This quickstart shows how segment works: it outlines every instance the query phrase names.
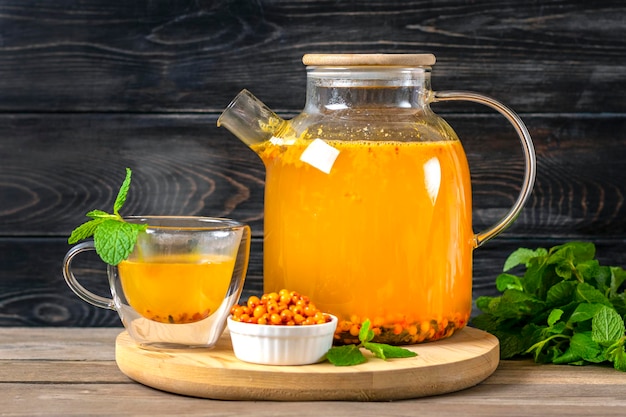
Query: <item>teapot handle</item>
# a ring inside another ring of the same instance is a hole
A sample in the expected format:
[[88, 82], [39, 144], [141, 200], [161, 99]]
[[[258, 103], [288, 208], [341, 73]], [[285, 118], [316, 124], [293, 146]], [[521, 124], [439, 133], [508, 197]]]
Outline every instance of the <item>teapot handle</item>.
[[492, 98], [477, 93], [465, 91], [445, 91], [441, 92], [433, 92], [432, 102], [455, 101], [470, 101], [485, 105], [494, 109], [506, 117], [509, 122], [513, 125], [519, 137], [525, 157], [525, 173], [521, 191], [516, 202], [506, 215], [495, 224], [486, 230], [474, 235], [474, 247], [476, 248], [497, 235], [507, 228], [517, 217], [530, 196], [536, 177], [536, 156], [532, 140], [528, 130], [518, 115], [513, 111], [501, 103]]

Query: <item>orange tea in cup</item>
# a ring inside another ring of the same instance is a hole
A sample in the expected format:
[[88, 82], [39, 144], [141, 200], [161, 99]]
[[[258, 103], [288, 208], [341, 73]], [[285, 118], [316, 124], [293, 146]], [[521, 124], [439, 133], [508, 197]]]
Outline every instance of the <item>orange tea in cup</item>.
[[210, 257], [194, 254], [171, 256], [163, 255], [155, 258], [139, 261], [123, 261], [118, 265], [118, 269], [122, 287], [130, 305], [145, 318], [164, 323], [190, 323], [204, 319], [217, 310], [221, 304], [230, 283], [235, 263], [235, 257], [214, 255]]

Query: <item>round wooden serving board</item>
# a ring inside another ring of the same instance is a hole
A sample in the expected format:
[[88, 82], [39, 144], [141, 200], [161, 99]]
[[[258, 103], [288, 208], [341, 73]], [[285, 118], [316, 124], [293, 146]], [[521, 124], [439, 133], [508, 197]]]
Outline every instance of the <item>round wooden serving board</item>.
[[224, 400], [310, 401], [324, 400], [385, 401], [414, 398], [452, 392], [473, 386], [484, 380], [494, 372], [499, 362], [499, 344], [497, 338], [478, 329], [465, 328], [448, 339], [405, 347], [418, 353], [418, 357], [398, 359], [383, 360], [369, 356], [367, 363], [346, 367], [337, 367], [327, 362], [303, 366], [275, 366], [259, 365], [242, 362], [234, 356], [228, 331], [224, 333], [217, 345], [212, 349], [191, 349], [149, 350], [136, 345], [125, 331], [116, 338], [116, 361], [121, 371], [132, 379], [148, 386], [169, 392], [191, 396]]

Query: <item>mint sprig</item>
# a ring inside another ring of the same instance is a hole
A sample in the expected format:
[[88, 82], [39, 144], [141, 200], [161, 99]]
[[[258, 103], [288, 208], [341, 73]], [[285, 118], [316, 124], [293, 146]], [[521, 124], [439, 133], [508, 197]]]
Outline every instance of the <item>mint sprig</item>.
[[[530, 355], [539, 363], [582, 365], [594, 363], [612, 363], [615, 369], [626, 371], [626, 327], [623, 320], [626, 315], [626, 270], [620, 267], [600, 265], [595, 253], [595, 246], [588, 242], [570, 242], [547, 249], [539, 248], [534, 250], [522, 248], [512, 253], [505, 262], [502, 274], [497, 277], [496, 286], [502, 295], [478, 297], [476, 303], [482, 313], [472, 320], [472, 324], [497, 336], [500, 341], [501, 359]], [[523, 274], [512, 274], [511, 269], [523, 267]]]
[[98, 210], [89, 211], [86, 216], [93, 219], [82, 224], [73, 230], [68, 240], [68, 244], [74, 244], [81, 240], [89, 238], [93, 236], [96, 252], [105, 263], [115, 266], [123, 260], [127, 259], [134, 248], [137, 240], [138, 234], [147, 228], [147, 224], [135, 224], [126, 222], [122, 217], [119, 212], [125, 203], [130, 186], [132, 172], [130, 168], [126, 168], [126, 176], [119, 190], [113, 206], [113, 214]]
[[378, 343], [371, 342], [375, 336], [374, 332], [370, 328], [371, 324], [368, 319], [362, 323], [359, 333], [359, 339], [360, 343], [357, 345], [349, 345], [334, 347], [330, 348], [326, 355], [328, 361], [337, 366], [348, 366], [357, 365], [368, 361], [360, 348], [364, 348], [369, 351], [376, 357], [385, 360], [395, 358], [405, 358], [417, 356], [417, 353], [404, 348]]

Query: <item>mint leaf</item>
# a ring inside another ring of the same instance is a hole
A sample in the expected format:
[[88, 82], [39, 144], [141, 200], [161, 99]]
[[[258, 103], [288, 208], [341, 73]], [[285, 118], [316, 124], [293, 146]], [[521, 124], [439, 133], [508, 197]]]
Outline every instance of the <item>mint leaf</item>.
[[110, 214], [101, 210], [92, 210], [86, 214], [86, 216], [95, 219], [96, 219], [117, 218], [118, 216]]
[[613, 359], [614, 367], [615, 369], [626, 372], [626, 351], [624, 350], [624, 346], [622, 345], [615, 353], [615, 355]]
[[74, 244], [81, 240], [88, 238], [94, 235], [94, 233], [97, 228], [103, 221], [103, 219], [95, 219], [84, 223], [73, 230], [68, 240], [68, 244]]
[[547, 250], [540, 248], [536, 250], [521, 248], [511, 254], [507, 259], [503, 268], [505, 272], [518, 266], [526, 266], [522, 276], [511, 273], [504, 273], [497, 276], [495, 283], [500, 296], [480, 297], [476, 300], [476, 305], [483, 313], [472, 319], [473, 326], [491, 332], [500, 339], [501, 358], [505, 359], [519, 355], [533, 355], [536, 362], [566, 363], [573, 365], [582, 365], [593, 363], [612, 362], [615, 368], [626, 372], [626, 331], [624, 321], [626, 314], [626, 269], [615, 266], [602, 266], [596, 258], [595, 245], [588, 242], [569, 242]]
[[72, 244], [92, 236], [94, 237], [94, 243], [96, 251], [102, 260], [111, 265], [116, 265], [120, 262], [128, 257], [135, 247], [137, 239], [139, 233], [145, 230], [149, 226], [146, 224], [133, 224], [125, 222], [119, 212], [126, 200], [130, 185], [131, 177], [131, 170], [126, 167], [126, 176], [121, 186], [113, 207], [114, 214], [110, 214], [100, 210], [93, 210], [87, 213], [87, 217], [94, 219], [81, 225], [74, 229], [68, 239], [68, 243]]
[[363, 343], [365, 343], [370, 341], [375, 337], [374, 333], [370, 328], [371, 324], [369, 320], [365, 320], [361, 325], [361, 327], [359, 333], [359, 340]]
[[417, 353], [401, 347], [378, 343], [367, 342], [363, 344], [366, 349], [372, 352], [375, 356], [384, 360], [388, 359], [397, 358], [406, 358], [413, 357], [417, 356]]
[[[529, 346], [527, 344], [527, 339], [520, 334], [514, 332], [500, 331], [494, 332], [495, 336], [499, 339], [500, 343], [501, 358], [506, 359], [511, 358], [517, 355], [524, 353]], [[477, 327], [482, 328], [478, 324]]]
[[359, 335], [360, 344], [356, 345], [349, 345], [337, 347], [333, 347], [327, 352], [326, 357], [331, 363], [337, 366], [346, 366], [357, 365], [366, 361], [365, 357], [359, 348], [364, 348], [372, 352], [374, 356], [385, 360], [389, 358], [405, 358], [417, 356], [417, 353], [411, 351], [403, 348], [380, 343], [374, 343], [370, 341], [376, 336], [370, 328], [371, 324], [369, 318], [361, 324]]
[[591, 260], [583, 261], [576, 264], [575, 268], [580, 276], [586, 281], [591, 281], [594, 277], [598, 276], [601, 271], [601, 269], [598, 261], [594, 259]]
[[619, 293], [619, 289], [626, 280], [626, 271], [619, 267], [611, 267], [610, 270], [611, 275], [610, 284], [610, 295], [615, 296]]
[[550, 313], [547, 320], [548, 326], [552, 326], [560, 319], [563, 314], [563, 310], [559, 309], [553, 309]]
[[126, 176], [121, 186], [115, 201], [113, 209], [115, 215], [119, 215], [119, 211], [125, 203], [129, 189], [130, 185], [132, 172], [129, 168], [126, 168]]
[[344, 346], [332, 347], [326, 354], [326, 359], [331, 363], [336, 366], [348, 366], [357, 365], [365, 362], [366, 358], [365, 357], [358, 346], [354, 345], [346, 345]]
[[570, 317], [568, 321], [570, 324], [588, 320], [592, 319], [601, 308], [607, 308], [601, 304], [589, 303], [584, 303], [578, 305], [575, 310]]
[[510, 289], [505, 291], [501, 297], [494, 312], [496, 314], [503, 318], [518, 318], [525, 315], [528, 316], [533, 316], [544, 309], [545, 303], [533, 295], [519, 290]]
[[582, 359], [591, 362], [599, 363], [604, 361], [607, 359], [603, 354], [603, 350], [593, 339], [589, 332], [584, 332], [580, 333], [577, 333], [573, 335], [570, 341], [570, 350]]
[[580, 262], [586, 261], [594, 259], [596, 252], [594, 244], [590, 242], [572, 241], [556, 247], [552, 249], [556, 252], [564, 250], [571, 252], [571, 256], [576, 260]]
[[601, 292], [597, 289], [591, 285], [583, 282], [578, 284], [576, 288], [575, 293], [576, 300], [580, 302], [597, 303], [603, 304], [609, 306], [611, 305], [607, 297]]
[[514, 275], [506, 273], [503, 273], [498, 276], [496, 280], [496, 286], [498, 290], [502, 292], [508, 289], [513, 289], [521, 291], [523, 288], [520, 278]]
[[504, 264], [503, 271], [506, 272], [510, 270], [519, 265], [523, 265], [528, 266], [528, 262], [533, 258], [546, 255], [547, 251], [544, 249], [540, 248], [536, 250], [533, 250], [525, 248], [520, 248], [515, 251], [509, 255]]
[[546, 303], [552, 306], [556, 306], [566, 304], [572, 301], [573, 297], [574, 291], [577, 285], [577, 281], [562, 281], [552, 286], [547, 292], [546, 297]]
[[132, 251], [136, 242], [138, 233], [146, 228], [147, 225], [132, 224], [123, 221], [107, 219], [102, 222], [96, 230], [94, 234], [94, 242], [96, 251], [103, 261], [111, 265], [116, 265], [127, 258]]
[[601, 345], [607, 346], [612, 344], [623, 337], [626, 331], [623, 319], [619, 315], [615, 310], [605, 307], [599, 310], [594, 316], [592, 320], [592, 339]]

